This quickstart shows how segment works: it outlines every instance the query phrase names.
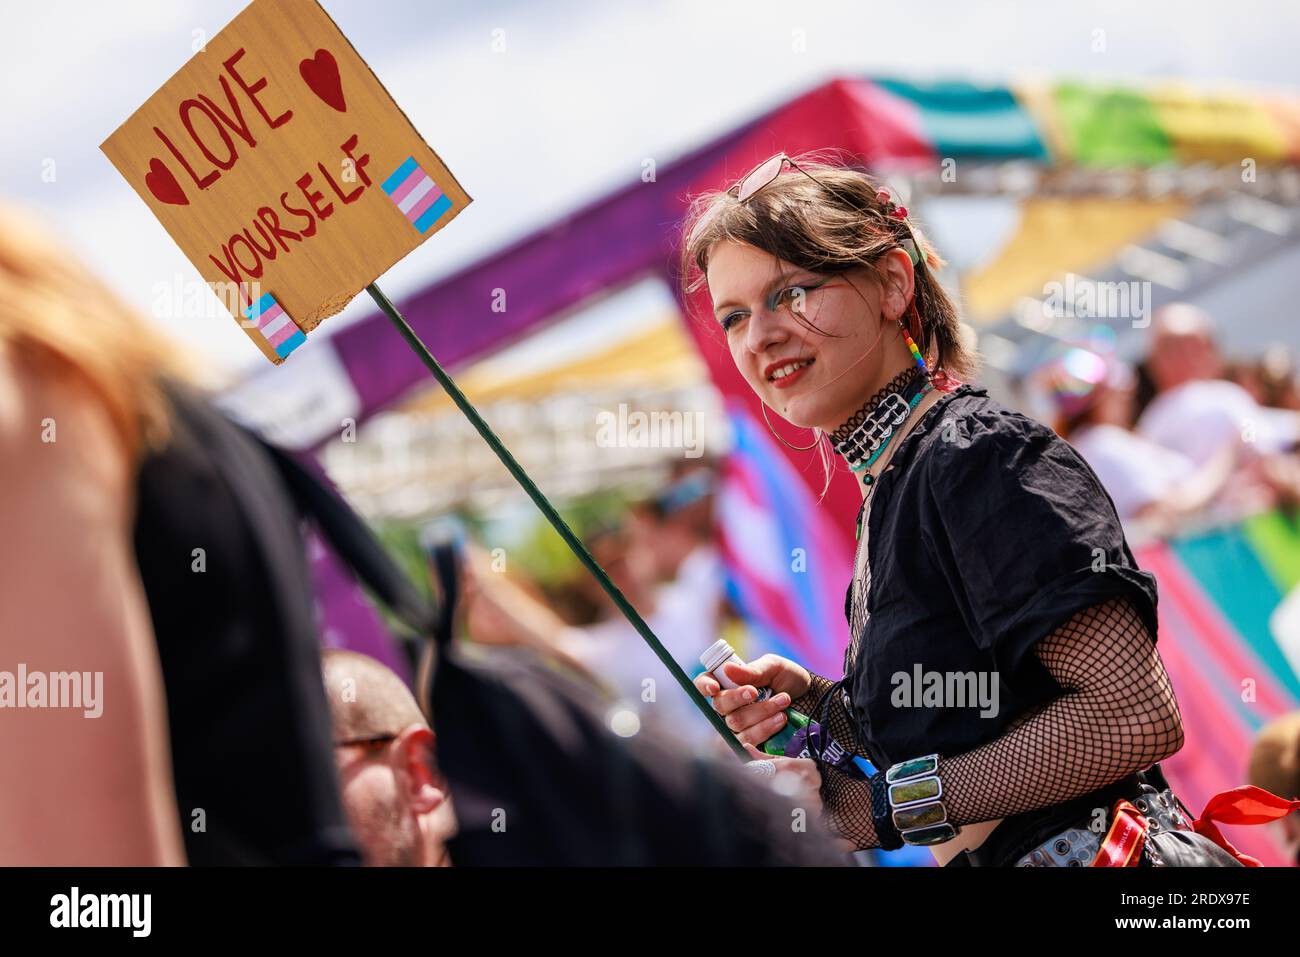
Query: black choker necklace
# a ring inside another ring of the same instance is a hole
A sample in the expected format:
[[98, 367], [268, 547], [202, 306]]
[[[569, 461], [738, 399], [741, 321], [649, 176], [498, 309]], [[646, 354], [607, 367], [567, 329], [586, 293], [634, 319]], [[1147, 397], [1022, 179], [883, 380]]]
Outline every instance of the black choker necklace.
[[881, 427], [885, 421], [894, 418], [899, 409], [893, 408], [901, 397], [905, 409], [925, 382], [918, 367], [911, 366], [895, 376], [846, 422], [831, 433], [832, 444], [835, 451], [853, 464], [875, 451], [873, 439], [885, 430]]

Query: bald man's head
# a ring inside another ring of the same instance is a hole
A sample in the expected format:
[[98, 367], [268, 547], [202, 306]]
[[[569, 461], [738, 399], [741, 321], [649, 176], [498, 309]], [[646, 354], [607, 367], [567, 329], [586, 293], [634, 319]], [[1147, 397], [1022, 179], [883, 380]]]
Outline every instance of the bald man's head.
[[395, 735], [414, 724], [428, 729], [428, 725], [407, 685], [391, 670], [375, 659], [361, 653], [330, 648], [322, 653], [322, 669], [336, 741], [366, 740]]
[[1213, 321], [1203, 309], [1187, 303], [1175, 302], [1161, 307], [1153, 314], [1151, 349], [1147, 367], [1159, 391], [1166, 391], [1190, 381], [1217, 378], [1222, 375], [1222, 361], [1215, 343]]
[[444, 843], [456, 829], [444, 781], [436, 767], [433, 734], [406, 684], [381, 662], [360, 653], [327, 649], [322, 655], [322, 671], [333, 727], [334, 751], [345, 809], [367, 865], [425, 865], [447, 863]]

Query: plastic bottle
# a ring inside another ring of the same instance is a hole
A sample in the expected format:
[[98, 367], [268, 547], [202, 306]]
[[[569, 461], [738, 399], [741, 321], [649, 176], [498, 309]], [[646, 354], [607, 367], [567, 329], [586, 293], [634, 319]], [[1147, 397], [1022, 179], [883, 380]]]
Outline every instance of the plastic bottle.
[[[807, 716], [792, 708], [786, 708], [787, 722], [778, 732], [758, 745], [758, 749], [768, 754], [778, 756], [799, 757], [803, 751], [806, 735], [799, 733], [811, 724], [814, 729], [818, 726]], [[724, 689], [734, 689], [740, 686], [726, 675], [724, 666], [729, 663], [744, 665], [743, 661], [725, 639], [719, 639], [698, 657], [704, 668]], [[766, 700], [772, 693], [770, 688], [758, 688], [758, 701]]]

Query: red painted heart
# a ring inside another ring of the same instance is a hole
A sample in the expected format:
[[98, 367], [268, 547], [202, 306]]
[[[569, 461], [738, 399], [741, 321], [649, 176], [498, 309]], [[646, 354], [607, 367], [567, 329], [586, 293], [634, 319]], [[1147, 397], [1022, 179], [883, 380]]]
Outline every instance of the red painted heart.
[[346, 105], [337, 63], [331, 53], [324, 49], [318, 49], [313, 58], [305, 59], [300, 62], [300, 72], [304, 80], [311, 90], [323, 101], [339, 112], [346, 112]]
[[153, 158], [150, 162], [150, 169], [145, 178], [146, 184], [152, 194], [161, 202], [176, 205], [188, 205], [189, 201], [170, 169], [157, 158]]

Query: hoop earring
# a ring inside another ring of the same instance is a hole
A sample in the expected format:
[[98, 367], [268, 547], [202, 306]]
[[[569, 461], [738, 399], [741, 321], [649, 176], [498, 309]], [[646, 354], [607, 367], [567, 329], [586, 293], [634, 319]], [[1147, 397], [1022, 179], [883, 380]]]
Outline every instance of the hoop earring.
[[765, 403], [760, 399], [760, 407], [762, 416], [769, 430], [773, 435], [777, 439], [788, 448], [798, 451], [807, 451], [816, 447], [821, 441], [822, 437], [819, 435], [812, 444], [804, 447], [795, 446], [789, 443], [776, 432], [771, 425], [766, 413], [767, 407]]

